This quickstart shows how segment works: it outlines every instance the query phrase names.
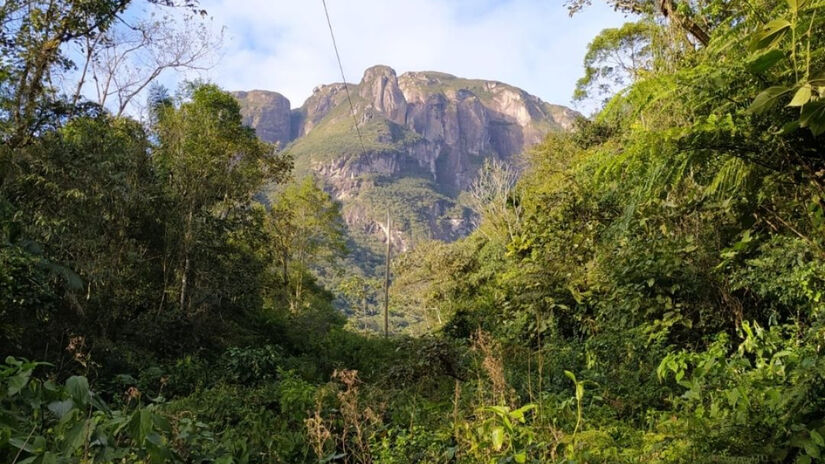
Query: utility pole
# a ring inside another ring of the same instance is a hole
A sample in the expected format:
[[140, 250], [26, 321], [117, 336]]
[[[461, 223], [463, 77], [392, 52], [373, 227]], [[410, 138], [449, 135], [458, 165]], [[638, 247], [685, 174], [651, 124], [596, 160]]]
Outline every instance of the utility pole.
[[367, 301], [367, 288], [365, 282], [363, 289], [362, 299], [361, 301], [363, 317], [363, 329], [366, 333], [367, 327], [368, 316]]
[[384, 333], [385, 337], [389, 337], [389, 319], [388, 315], [389, 301], [389, 287], [390, 275], [391, 253], [391, 219], [389, 211], [387, 213], [387, 235], [386, 258], [385, 280], [384, 285]]

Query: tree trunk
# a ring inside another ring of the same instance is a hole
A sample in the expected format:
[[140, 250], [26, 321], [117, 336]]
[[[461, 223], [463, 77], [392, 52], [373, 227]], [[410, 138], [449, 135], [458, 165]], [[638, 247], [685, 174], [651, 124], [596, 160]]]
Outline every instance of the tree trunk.
[[192, 235], [193, 209], [191, 207], [187, 217], [183, 246], [184, 260], [184, 266], [181, 278], [180, 301], [180, 308], [183, 312], [185, 305], [188, 288], [188, 278], [191, 266], [190, 253], [190, 246]]
[[300, 309], [301, 305], [302, 293], [303, 275], [299, 275], [296, 281], [296, 287], [295, 296], [293, 302], [293, 311], [297, 312]]
[[289, 285], [289, 281], [288, 264], [289, 260], [288, 253], [285, 248], [282, 254], [281, 258], [282, 264], [282, 273], [284, 285], [288, 290]]
[[707, 46], [710, 40], [709, 34], [690, 18], [683, 17], [676, 12], [676, 7], [673, 0], [660, 0], [660, 11], [666, 18], [671, 19], [680, 27], [686, 31], [702, 44], [702, 46]]
[[362, 297], [361, 303], [362, 307], [363, 319], [363, 329], [366, 330], [367, 328], [367, 320], [368, 316], [367, 309], [367, 302], [366, 291], [365, 293]]

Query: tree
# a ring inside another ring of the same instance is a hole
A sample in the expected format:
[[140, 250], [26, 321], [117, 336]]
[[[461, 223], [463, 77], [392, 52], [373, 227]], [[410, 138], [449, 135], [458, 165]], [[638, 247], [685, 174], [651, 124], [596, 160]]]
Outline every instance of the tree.
[[391, 287], [393, 306], [399, 310], [408, 322], [412, 332], [418, 334], [435, 331], [439, 329], [455, 315], [456, 308], [461, 306], [460, 296], [467, 287], [467, 282], [461, 278], [476, 267], [476, 262], [467, 243], [463, 242], [448, 244], [436, 241], [421, 244], [412, 250], [399, 256], [393, 268], [396, 276]]
[[616, 91], [640, 78], [653, 67], [654, 51], [652, 47], [653, 37], [659, 27], [646, 21], [634, 23], [625, 23], [622, 27], [604, 29], [589, 44], [584, 60], [585, 75], [577, 83], [574, 99], [581, 100], [597, 96], [610, 98]]
[[[31, 142], [33, 137], [42, 129], [56, 125], [60, 116], [73, 112], [61, 99], [52, 83], [73, 68], [74, 64], [66, 52], [68, 45], [98, 40], [100, 36], [106, 33], [133, 0], [95, 0], [85, 1], [63, 0], [6, 0], [0, 7], [0, 54], [4, 57], [0, 69], [0, 111], [9, 117], [0, 118], [0, 133], [4, 146], [0, 153], [0, 171], [5, 176], [13, 163], [13, 153], [16, 148]], [[150, 2], [166, 6], [183, 6], [196, 10], [197, 0], [149, 0]]]
[[[77, 102], [84, 93], [94, 93], [97, 102], [101, 107], [111, 106], [115, 114], [122, 115], [141, 93], [167, 70], [184, 71], [209, 69], [216, 49], [220, 48], [222, 41], [222, 33], [214, 33], [198, 14], [188, 14], [177, 20], [167, 13], [156, 19], [154, 12], [151, 18], [132, 24], [120, 20], [111, 29], [94, 37], [87, 37], [79, 47], [84, 59], [74, 92], [73, 102]], [[93, 87], [93, 91], [86, 87]]]
[[166, 273], [165, 279], [177, 275], [178, 302], [181, 310], [191, 310], [192, 302], [190, 284], [195, 267], [194, 254], [199, 242], [204, 236], [206, 223], [211, 218], [226, 218], [238, 208], [245, 208], [266, 180], [279, 181], [290, 167], [288, 159], [274, 156], [274, 148], [258, 140], [253, 130], [242, 124], [239, 105], [232, 96], [213, 85], [194, 85], [191, 95], [183, 99], [179, 105], [166, 105], [159, 109], [158, 121], [154, 129], [158, 140], [153, 159], [158, 174], [162, 179], [171, 204], [166, 229], [168, 244], [164, 268], [175, 271]]
[[[7, 181], [2, 193], [14, 207], [30, 213], [7, 216], [5, 225], [10, 229], [0, 252], [19, 259], [22, 251], [28, 253], [35, 264], [35, 274], [45, 278], [27, 279], [23, 273], [14, 276], [18, 286], [27, 281], [41, 282], [38, 288], [52, 294], [52, 303], [36, 310], [43, 325], [30, 335], [46, 332], [60, 326], [68, 327], [85, 323], [87, 333], [95, 332], [106, 337], [118, 321], [138, 314], [147, 307], [143, 298], [155, 284], [145, 276], [153, 274], [151, 245], [154, 226], [152, 216], [158, 192], [147, 153], [149, 143], [143, 128], [134, 121], [100, 115], [96, 117], [76, 117], [57, 130], [43, 134], [27, 146], [18, 149], [18, 174]], [[41, 339], [47, 343], [51, 340], [44, 334]]]
[[498, 238], [502, 244], [510, 240], [517, 232], [521, 216], [521, 210], [516, 183], [518, 179], [518, 172], [506, 162], [498, 160], [486, 160], [477, 177], [470, 186], [469, 195], [469, 206], [476, 214], [475, 219], [480, 231], [490, 238]]
[[304, 297], [304, 280], [314, 272], [320, 272], [333, 266], [346, 254], [345, 229], [340, 210], [340, 204], [332, 199], [330, 195], [318, 187], [312, 177], [306, 177], [300, 182], [291, 184], [271, 195], [271, 204], [268, 224], [276, 256], [280, 266], [283, 283], [288, 288], [290, 309], [294, 312], [302, 308]]
[[[354, 319], [361, 318], [361, 325], [362, 329], [366, 330], [368, 325], [368, 320], [370, 315], [369, 308], [369, 303], [377, 298], [379, 283], [377, 279], [369, 279], [359, 275], [350, 275], [339, 283], [338, 289], [350, 307], [352, 314], [350, 317]], [[354, 321], [352, 325], [356, 325]], [[360, 310], [360, 315], [357, 314]]]
[[130, 0], [101, 0], [86, 2], [64, 1], [12, 0], [4, 2], [0, 9], [0, 50], [4, 58], [7, 84], [3, 88], [2, 110], [9, 115], [8, 124], [4, 131], [4, 142], [11, 150], [28, 142], [38, 129], [51, 120], [48, 116], [48, 103], [54, 100], [54, 91], [49, 84], [52, 74], [68, 70], [72, 64], [64, 54], [63, 45], [83, 38], [98, 35], [109, 28], [118, 14], [123, 12]]
[[[606, 2], [617, 10], [627, 13], [654, 17], [659, 16], [687, 33], [696, 41], [703, 46], [707, 46], [710, 41], [710, 34], [707, 29], [707, 18], [700, 13], [720, 7], [718, 2], [699, 2], [692, 0], [686, 0], [680, 4], [673, 0], [606, 0]], [[567, 5], [572, 15], [591, 3], [591, 0], [568, 0]]]

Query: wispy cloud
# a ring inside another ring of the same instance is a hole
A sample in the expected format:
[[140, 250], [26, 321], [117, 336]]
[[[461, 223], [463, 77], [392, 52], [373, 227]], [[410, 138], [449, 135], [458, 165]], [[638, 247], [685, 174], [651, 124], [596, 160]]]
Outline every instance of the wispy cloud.
[[[587, 43], [601, 29], [622, 24], [623, 17], [603, 7], [595, 6], [571, 19], [560, 0], [327, 0], [348, 80], [357, 83], [366, 67], [385, 63], [398, 71], [437, 70], [465, 77], [500, 80], [520, 87], [550, 102], [569, 103], [576, 80], [582, 73], [581, 63]], [[218, 24], [226, 26], [227, 39], [221, 63], [209, 73], [211, 79], [230, 90], [267, 89], [282, 92], [298, 107], [315, 86], [340, 80], [320, 0], [207, 0], [202, 3]]]

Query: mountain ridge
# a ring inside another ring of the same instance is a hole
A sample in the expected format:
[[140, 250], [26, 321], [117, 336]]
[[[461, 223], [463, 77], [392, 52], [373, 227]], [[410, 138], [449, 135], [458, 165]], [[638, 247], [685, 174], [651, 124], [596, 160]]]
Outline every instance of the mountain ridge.
[[347, 84], [361, 135], [360, 140], [356, 133], [344, 83], [319, 85], [300, 107], [292, 108], [288, 99], [277, 92], [258, 90], [233, 93], [240, 103], [245, 123], [253, 127], [261, 139], [279, 144], [294, 157], [297, 177], [313, 174], [333, 197], [342, 202], [344, 217], [355, 241], [372, 248], [384, 240], [384, 223], [388, 210], [393, 216], [392, 245], [401, 252], [426, 239], [455, 240], [472, 231], [472, 212], [460, 201], [486, 159], [508, 161], [543, 139], [548, 132], [569, 130], [580, 114], [564, 106], [547, 103], [523, 90], [499, 81], [468, 79], [433, 71], [407, 72], [399, 76], [388, 66], [379, 65], [368, 68], [358, 84]]

